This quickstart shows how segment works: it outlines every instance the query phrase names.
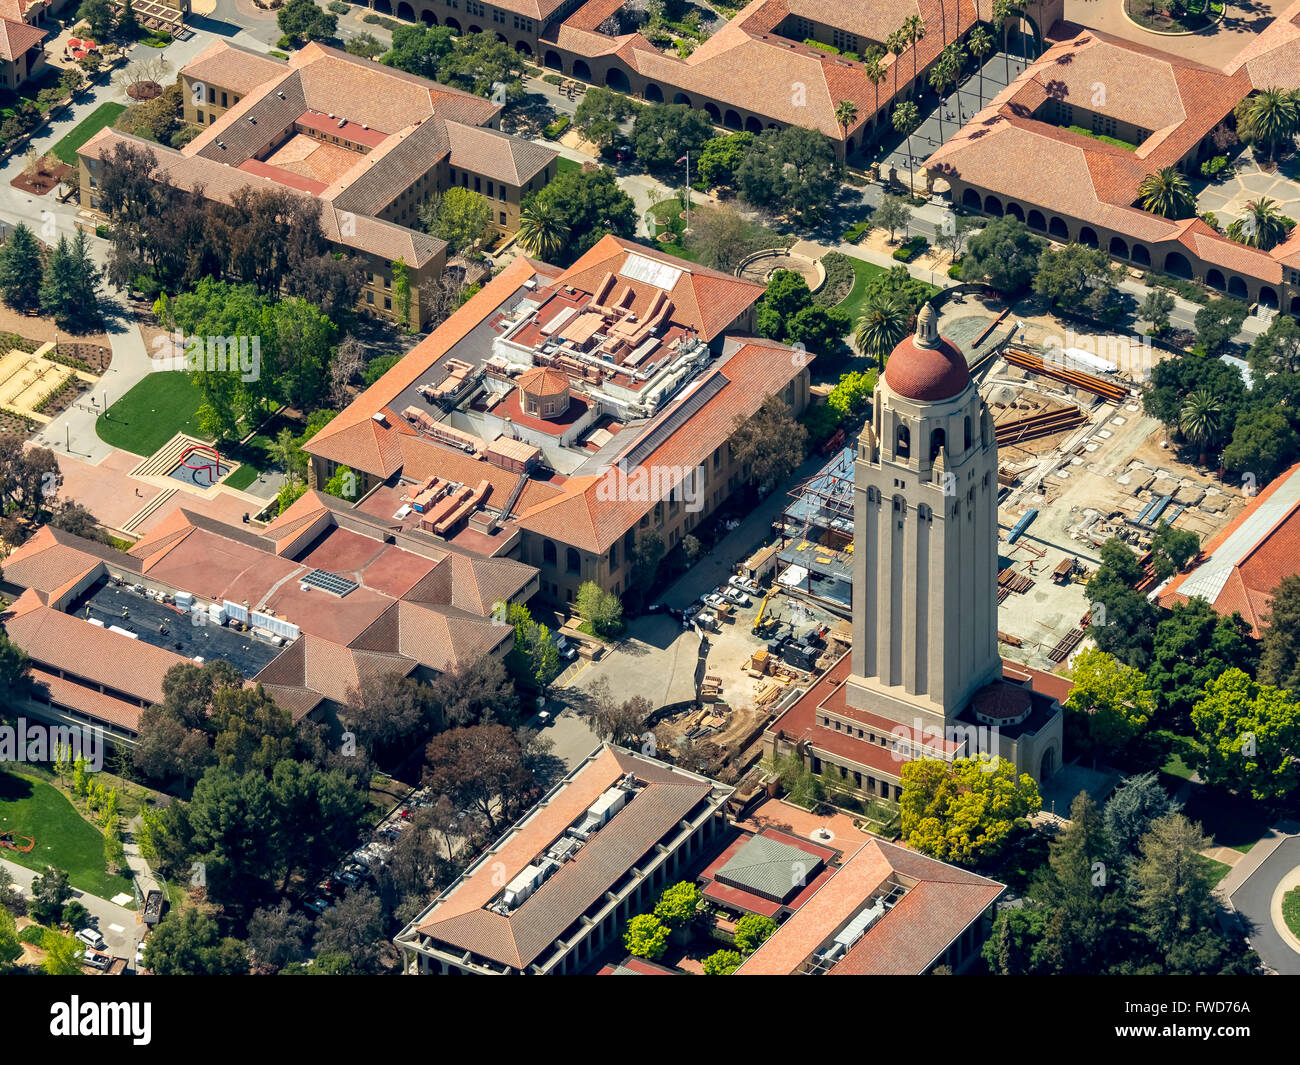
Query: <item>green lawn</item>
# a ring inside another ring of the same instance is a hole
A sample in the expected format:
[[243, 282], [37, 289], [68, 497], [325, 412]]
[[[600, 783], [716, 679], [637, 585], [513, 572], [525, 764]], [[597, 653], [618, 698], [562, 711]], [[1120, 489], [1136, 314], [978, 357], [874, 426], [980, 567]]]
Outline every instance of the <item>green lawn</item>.
[[223, 484], [233, 489], [244, 490], [257, 480], [259, 472], [251, 463], [245, 463], [240, 466], [224, 480]]
[[184, 370], [150, 373], [127, 393], [112, 403], [107, 411], [97, 419], [96, 430], [101, 440], [110, 445], [143, 456], [150, 455], [180, 431], [199, 436], [197, 412], [203, 397]]
[[1232, 867], [1225, 863], [1209, 858], [1203, 857], [1203, 861], [1207, 863], [1210, 871], [1211, 885], [1216, 885], [1230, 872]]
[[1282, 907], [1283, 917], [1287, 927], [1293, 934], [1300, 936], [1300, 886], [1285, 893], [1282, 900]]
[[849, 313], [851, 320], [855, 322], [862, 313], [866, 298], [866, 285], [872, 278], [888, 272], [885, 268], [852, 256], [848, 256], [855, 275], [855, 283], [849, 294], [838, 306]]
[[132, 886], [128, 879], [106, 873], [102, 834], [78, 813], [69, 800], [53, 786], [38, 779], [0, 770], [0, 828], [36, 838], [36, 848], [25, 854], [6, 849], [1, 852], [6, 859], [42, 872], [46, 866], [53, 865], [68, 872], [71, 885], [106, 899], [121, 893], [132, 894]]
[[575, 160], [560, 155], [557, 160], [557, 177], [572, 171], [580, 171], [582, 167], [581, 163]]
[[117, 103], [103, 103], [53, 146], [53, 152], [64, 163], [75, 166], [77, 162], [77, 150], [100, 130], [113, 124], [126, 109], [124, 105]]

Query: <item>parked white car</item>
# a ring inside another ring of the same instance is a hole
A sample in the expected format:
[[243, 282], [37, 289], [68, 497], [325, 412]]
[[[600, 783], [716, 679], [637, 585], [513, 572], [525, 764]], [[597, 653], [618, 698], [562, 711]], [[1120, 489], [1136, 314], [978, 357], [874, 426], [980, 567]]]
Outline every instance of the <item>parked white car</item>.
[[752, 579], [738, 575], [734, 575], [729, 578], [728, 582], [731, 587], [742, 591], [752, 596], [756, 596], [762, 593], [759, 587]]
[[740, 606], [749, 606], [751, 602], [750, 597], [743, 591], [736, 587], [730, 587], [724, 594], [726, 599]]
[[102, 936], [97, 930], [88, 927], [82, 929], [76, 933], [76, 938], [88, 947], [101, 951], [105, 948], [105, 942]]

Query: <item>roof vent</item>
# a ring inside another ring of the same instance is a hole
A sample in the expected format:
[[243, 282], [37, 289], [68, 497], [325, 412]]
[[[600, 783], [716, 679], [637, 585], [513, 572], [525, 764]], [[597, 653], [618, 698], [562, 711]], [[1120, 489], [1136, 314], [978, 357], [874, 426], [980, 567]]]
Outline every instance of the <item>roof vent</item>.
[[369, 130], [369, 128], [368, 124], [363, 123], [362, 126], [363, 130]]
[[252, 116], [248, 116], [248, 120], [251, 124], [256, 125], [256, 118]]
[[282, 100], [285, 100], [286, 98], [285, 94], [281, 91], [277, 91], [276, 96]]
[[226, 146], [223, 141], [217, 139], [216, 143], [217, 147], [224, 150]]
[[377, 412], [372, 415], [372, 420], [381, 425], [388, 425], [385, 415], [381, 412]]
[[338, 127], [342, 128], [346, 126], [347, 122], [346, 118], [342, 118], [338, 120]]
[[328, 116], [331, 120], [337, 117], [334, 113], [329, 113]]

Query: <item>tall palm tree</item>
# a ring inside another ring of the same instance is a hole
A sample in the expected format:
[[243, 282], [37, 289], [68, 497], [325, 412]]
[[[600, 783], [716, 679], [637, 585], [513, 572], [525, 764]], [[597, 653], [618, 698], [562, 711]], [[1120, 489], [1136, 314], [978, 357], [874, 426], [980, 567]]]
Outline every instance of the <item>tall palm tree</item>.
[[1213, 392], [1202, 390], [1189, 393], [1185, 398], [1179, 414], [1179, 428], [1183, 436], [1199, 450], [1198, 464], [1204, 465], [1207, 447], [1218, 437], [1223, 411], [1221, 401]]
[[883, 53], [874, 50], [864, 59], [864, 72], [868, 80], [872, 83], [875, 94], [875, 109], [873, 115], [873, 123], [880, 110], [879, 95], [879, 83], [884, 80], [886, 74], [882, 63]]
[[1261, 250], [1270, 250], [1285, 239], [1289, 230], [1285, 219], [1278, 207], [1277, 202], [1267, 197], [1246, 203], [1246, 213], [1227, 227], [1226, 234], [1232, 239]]
[[913, 85], [917, 77], [917, 55], [916, 46], [919, 40], [923, 39], [926, 34], [926, 24], [923, 18], [918, 14], [908, 16], [904, 21], [903, 29], [906, 36], [910, 41], [913, 57]]
[[936, 109], [940, 128], [940, 140], [942, 144], [946, 139], [944, 132], [943, 118], [945, 89], [955, 76], [954, 66], [951, 55], [946, 52], [940, 54], [939, 59], [931, 69], [928, 78], [929, 83], [939, 97], [939, 105]]
[[853, 338], [857, 346], [863, 353], [876, 359], [879, 371], [883, 372], [886, 357], [906, 335], [911, 312], [908, 306], [897, 293], [888, 292], [876, 295], [869, 299], [857, 321]]
[[1012, 16], [1013, 6], [1011, 0], [994, 0], [993, 7], [993, 16], [994, 24], [1001, 27], [1006, 76], [1006, 80], [1010, 82], [1009, 65], [1008, 32], [1008, 22]]
[[560, 252], [569, 234], [569, 227], [554, 205], [547, 202], [534, 202], [522, 210], [518, 229], [518, 240], [526, 252], [548, 262]]
[[910, 143], [910, 137], [917, 127], [920, 119], [919, 110], [915, 104], [908, 99], [896, 104], [893, 114], [892, 123], [895, 130], [905, 135], [909, 162], [909, 197], [915, 195], [914, 182], [914, 166]]
[[[840, 100], [837, 104], [835, 110], [835, 118], [842, 131], [846, 142], [848, 135], [848, 129], [857, 117], [857, 107], [852, 101]], [[847, 144], [846, 146], [846, 161], [847, 159]]]
[[1147, 175], [1141, 182], [1138, 192], [1143, 209], [1168, 218], [1186, 218], [1195, 214], [1195, 198], [1186, 176], [1173, 167], [1166, 167], [1155, 173]]
[[1300, 127], [1300, 109], [1293, 94], [1277, 88], [1267, 88], [1252, 97], [1246, 112], [1247, 122], [1256, 135], [1268, 143], [1270, 159], [1275, 157], [1278, 142], [1292, 138]]
[[983, 61], [989, 54], [994, 46], [993, 37], [984, 24], [980, 23], [974, 28], [969, 36], [967, 44], [971, 55], [978, 65], [979, 79], [979, 100], [981, 110], [983, 105], [982, 80]]
[[894, 74], [894, 85], [893, 96], [896, 100], [898, 93], [898, 67], [901, 55], [907, 50], [907, 36], [903, 30], [899, 29], [889, 35], [886, 41], [887, 51], [895, 57], [892, 65]]

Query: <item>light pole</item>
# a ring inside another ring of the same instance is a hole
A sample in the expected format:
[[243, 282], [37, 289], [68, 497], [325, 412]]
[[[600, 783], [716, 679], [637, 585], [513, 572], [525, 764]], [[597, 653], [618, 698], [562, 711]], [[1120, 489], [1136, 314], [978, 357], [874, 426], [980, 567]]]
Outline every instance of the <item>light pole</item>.
[[690, 189], [691, 189], [689, 177], [689, 150], [677, 162], [685, 164], [684, 204], [685, 222], [685, 231], [690, 231]]

